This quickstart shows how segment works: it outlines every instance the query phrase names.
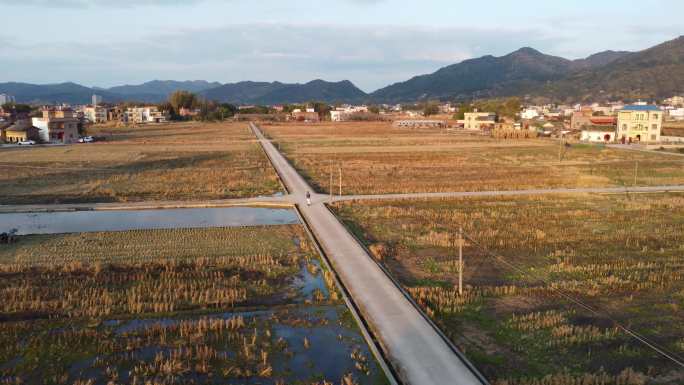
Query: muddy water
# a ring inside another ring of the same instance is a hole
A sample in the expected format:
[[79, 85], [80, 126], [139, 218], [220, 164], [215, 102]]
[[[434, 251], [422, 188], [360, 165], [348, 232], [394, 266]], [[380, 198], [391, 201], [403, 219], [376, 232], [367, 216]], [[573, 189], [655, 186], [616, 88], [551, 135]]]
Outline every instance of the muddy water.
[[244, 207], [222, 208], [177, 209], [159, 210], [103, 211], [88, 211], [41, 213], [20, 213], [0, 214], [0, 233], [17, 229], [18, 235], [41, 234], [52, 234], [86, 232], [126, 231], [131, 230], [189, 228], [232, 227], [250, 226], [295, 224], [299, 223], [296, 213], [290, 209]]

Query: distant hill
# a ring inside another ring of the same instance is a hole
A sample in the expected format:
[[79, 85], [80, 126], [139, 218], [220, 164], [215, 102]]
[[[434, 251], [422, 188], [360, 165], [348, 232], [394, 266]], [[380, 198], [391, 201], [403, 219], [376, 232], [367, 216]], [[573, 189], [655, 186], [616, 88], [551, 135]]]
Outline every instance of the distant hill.
[[639, 52], [622, 56], [601, 67], [581, 70], [573, 73], [566, 77], [547, 84], [535, 91], [536, 94], [560, 100], [566, 99], [579, 100], [604, 100], [621, 98], [630, 99], [646, 99], [663, 98], [684, 92], [684, 36]]
[[331, 103], [338, 102], [357, 102], [366, 99], [368, 95], [349, 81], [329, 82], [321, 80], [315, 80], [304, 84], [288, 84], [277, 82], [270, 83], [258, 82], [244, 82], [229, 84], [203, 92], [202, 95], [208, 99], [238, 104], [263, 104], [267, 105], [291, 103], [301, 103], [311, 101], [319, 101]]
[[193, 92], [199, 92], [214, 87], [219, 87], [220, 83], [212, 83], [204, 81], [152, 81], [139, 85], [129, 85], [113, 87], [108, 89], [97, 87], [87, 87], [71, 82], [57, 84], [39, 85], [24, 83], [0, 83], [0, 93], [5, 93], [15, 96], [17, 102], [39, 104], [58, 104], [62, 103], [77, 104], [86, 104], [91, 102], [93, 94], [101, 95], [106, 102], [134, 101], [156, 103], [166, 100], [171, 93], [177, 90], [185, 90]]
[[429, 75], [417, 76], [405, 82], [397, 83], [374, 92], [371, 96], [373, 100], [385, 102], [399, 102], [429, 99], [469, 98], [522, 95], [533, 90], [546, 82], [565, 78], [575, 71], [588, 68], [598, 68], [627, 55], [627, 53], [609, 51], [593, 55], [587, 58], [573, 61], [559, 57], [546, 55], [534, 49], [525, 47], [502, 57], [485, 56], [445, 67]]
[[203, 81], [153, 81], [138, 85], [117, 86], [107, 89], [96, 87], [91, 88], [72, 83], [66, 83], [46, 85], [38, 85], [23, 83], [0, 83], [0, 92], [12, 95], [21, 103], [46, 104], [89, 104], [93, 94], [102, 95], [105, 102], [133, 101], [153, 103], [158, 103], [167, 99], [170, 94], [177, 90], [184, 90], [197, 93], [207, 99], [238, 104], [270, 104], [301, 103], [310, 101], [337, 102], [356, 102], [364, 100], [368, 96], [349, 81], [333, 82], [315, 80], [304, 84], [288, 84], [277, 82], [253, 82], [249, 81], [224, 85]]
[[201, 95], [210, 100], [215, 100], [221, 102], [240, 104], [248, 104], [257, 99], [287, 86], [286, 84], [278, 82], [261, 82], [243, 81], [245, 82], [230, 83], [202, 92]]
[[39, 85], [24, 83], [9, 82], [11, 83], [0, 83], [0, 93], [6, 93], [14, 96], [19, 103], [45, 104], [58, 104], [62, 103], [77, 104], [91, 103], [93, 93], [97, 93], [107, 98], [108, 101], [120, 101], [119, 95], [110, 94], [108, 91], [96, 90], [70, 82], [57, 84]]
[[110, 93], [118, 95], [126, 99], [137, 100], [149, 102], [160, 102], [166, 100], [170, 94], [176, 91], [181, 90], [189, 91], [194, 93], [198, 93], [209, 89], [221, 86], [221, 83], [215, 82], [208, 82], [203, 80], [191, 81], [175, 81], [169, 80], [163, 81], [159, 80], [155, 80], [138, 85], [128, 85], [113, 87], [106, 90]]
[[594, 54], [584, 59], [578, 59], [573, 61], [572, 66], [574, 70], [587, 69], [591, 69], [601, 67], [609, 64], [614, 61], [626, 56], [632, 52], [622, 51], [611, 51], [609, 50]]
[[684, 92], [684, 36], [640, 52], [604, 51], [579, 60], [571, 60], [544, 54], [532, 48], [523, 48], [502, 57], [487, 56], [468, 60], [442, 68], [431, 74], [416, 76], [406, 81], [393, 84], [367, 95], [350, 81], [332, 82], [316, 80], [303, 84], [289, 84], [278, 82], [244, 82], [224, 84], [201, 81], [153, 81], [138, 85], [117, 86], [107, 89], [86, 87], [73, 83], [38, 85], [23, 83], [0, 83], [0, 93], [13, 94], [20, 103], [61, 103], [82, 104], [90, 102], [93, 93], [101, 94], [106, 102], [130, 100], [155, 103], [165, 100], [172, 91], [183, 90], [195, 92], [208, 99], [237, 104], [280, 104], [312, 101], [357, 103], [362, 102], [391, 103], [436, 99], [448, 100], [513, 96], [537, 96], [565, 102], [611, 99], [644, 99], [663, 98]]

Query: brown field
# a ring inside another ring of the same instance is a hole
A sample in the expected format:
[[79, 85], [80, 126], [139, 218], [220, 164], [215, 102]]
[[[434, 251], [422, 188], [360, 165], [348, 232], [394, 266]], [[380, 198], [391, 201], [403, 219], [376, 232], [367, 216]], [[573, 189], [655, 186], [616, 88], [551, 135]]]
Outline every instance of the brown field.
[[[627, 334], [618, 324], [629, 328], [681, 360], [684, 352], [684, 193], [630, 195], [566, 195], [354, 203], [337, 204], [334, 208], [352, 231], [369, 246], [371, 251], [407, 289], [419, 304], [494, 384], [684, 384], [684, 370]], [[465, 244], [464, 295], [458, 293], [457, 233], [460, 225], [471, 239]], [[586, 310], [580, 303], [598, 312]]]
[[0, 176], [0, 204], [60, 203], [85, 202], [116, 202], [158, 200], [200, 200], [248, 197], [273, 194], [280, 191], [276, 174], [245, 123], [187, 123], [121, 128], [95, 128], [90, 134], [107, 137], [105, 141], [89, 144], [23, 149], [10, 148], [0, 149], [0, 166], [4, 171]]
[[456, 134], [434, 129], [407, 130], [394, 128], [390, 123], [326, 123], [311, 125], [298, 124], [262, 125], [266, 134], [270, 136], [297, 168], [319, 192], [329, 192], [331, 165], [334, 175], [335, 193], [338, 188], [339, 166], [343, 175], [343, 194], [368, 194], [459, 191], [510, 190], [537, 188], [588, 187], [633, 185], [637, 167], [637, 185], [667, 185], [684, 183], [684, 158], [667, 155], [631, 152], [591, 145], [575, 144], [563, 149], [563, 161], [559, 164], [559, 144], [549, 139], [504, 140], [462, 133]]

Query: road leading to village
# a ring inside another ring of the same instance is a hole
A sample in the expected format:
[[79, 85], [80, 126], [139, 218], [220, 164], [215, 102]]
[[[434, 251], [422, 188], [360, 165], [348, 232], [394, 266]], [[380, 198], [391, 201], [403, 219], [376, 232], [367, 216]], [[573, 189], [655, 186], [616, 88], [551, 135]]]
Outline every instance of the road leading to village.
[[313, 191], [302, 177], [263, 135], [257, 125], [251, 124], [253, 130], [310, 227], [346, 288], [383, 347], [389, 360], [403, 381], [410, 384], [452, 384], [459, 385], [485, 383], [468, 363], [444, 341], [440, 335], [420, 313], [371, 258], [357, 241], [325, 206], [326, 196], [312, 193], [312, 206], [306, 206], [306, 191]]

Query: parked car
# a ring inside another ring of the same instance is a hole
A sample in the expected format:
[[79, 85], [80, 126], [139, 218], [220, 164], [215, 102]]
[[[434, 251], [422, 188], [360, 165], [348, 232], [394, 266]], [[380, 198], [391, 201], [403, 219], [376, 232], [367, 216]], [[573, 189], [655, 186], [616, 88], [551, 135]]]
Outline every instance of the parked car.
[[20, 141], [16, 143], [19, 145], [35, 145], [36, 143], [35, 141], [31, 140], [26, 140], [24, 141]]
[[85, 136], [87, 137], [82, 137], [79, 139], [79, 143], [91, 143], [95, 141], [93, 137], [91, 136]]

